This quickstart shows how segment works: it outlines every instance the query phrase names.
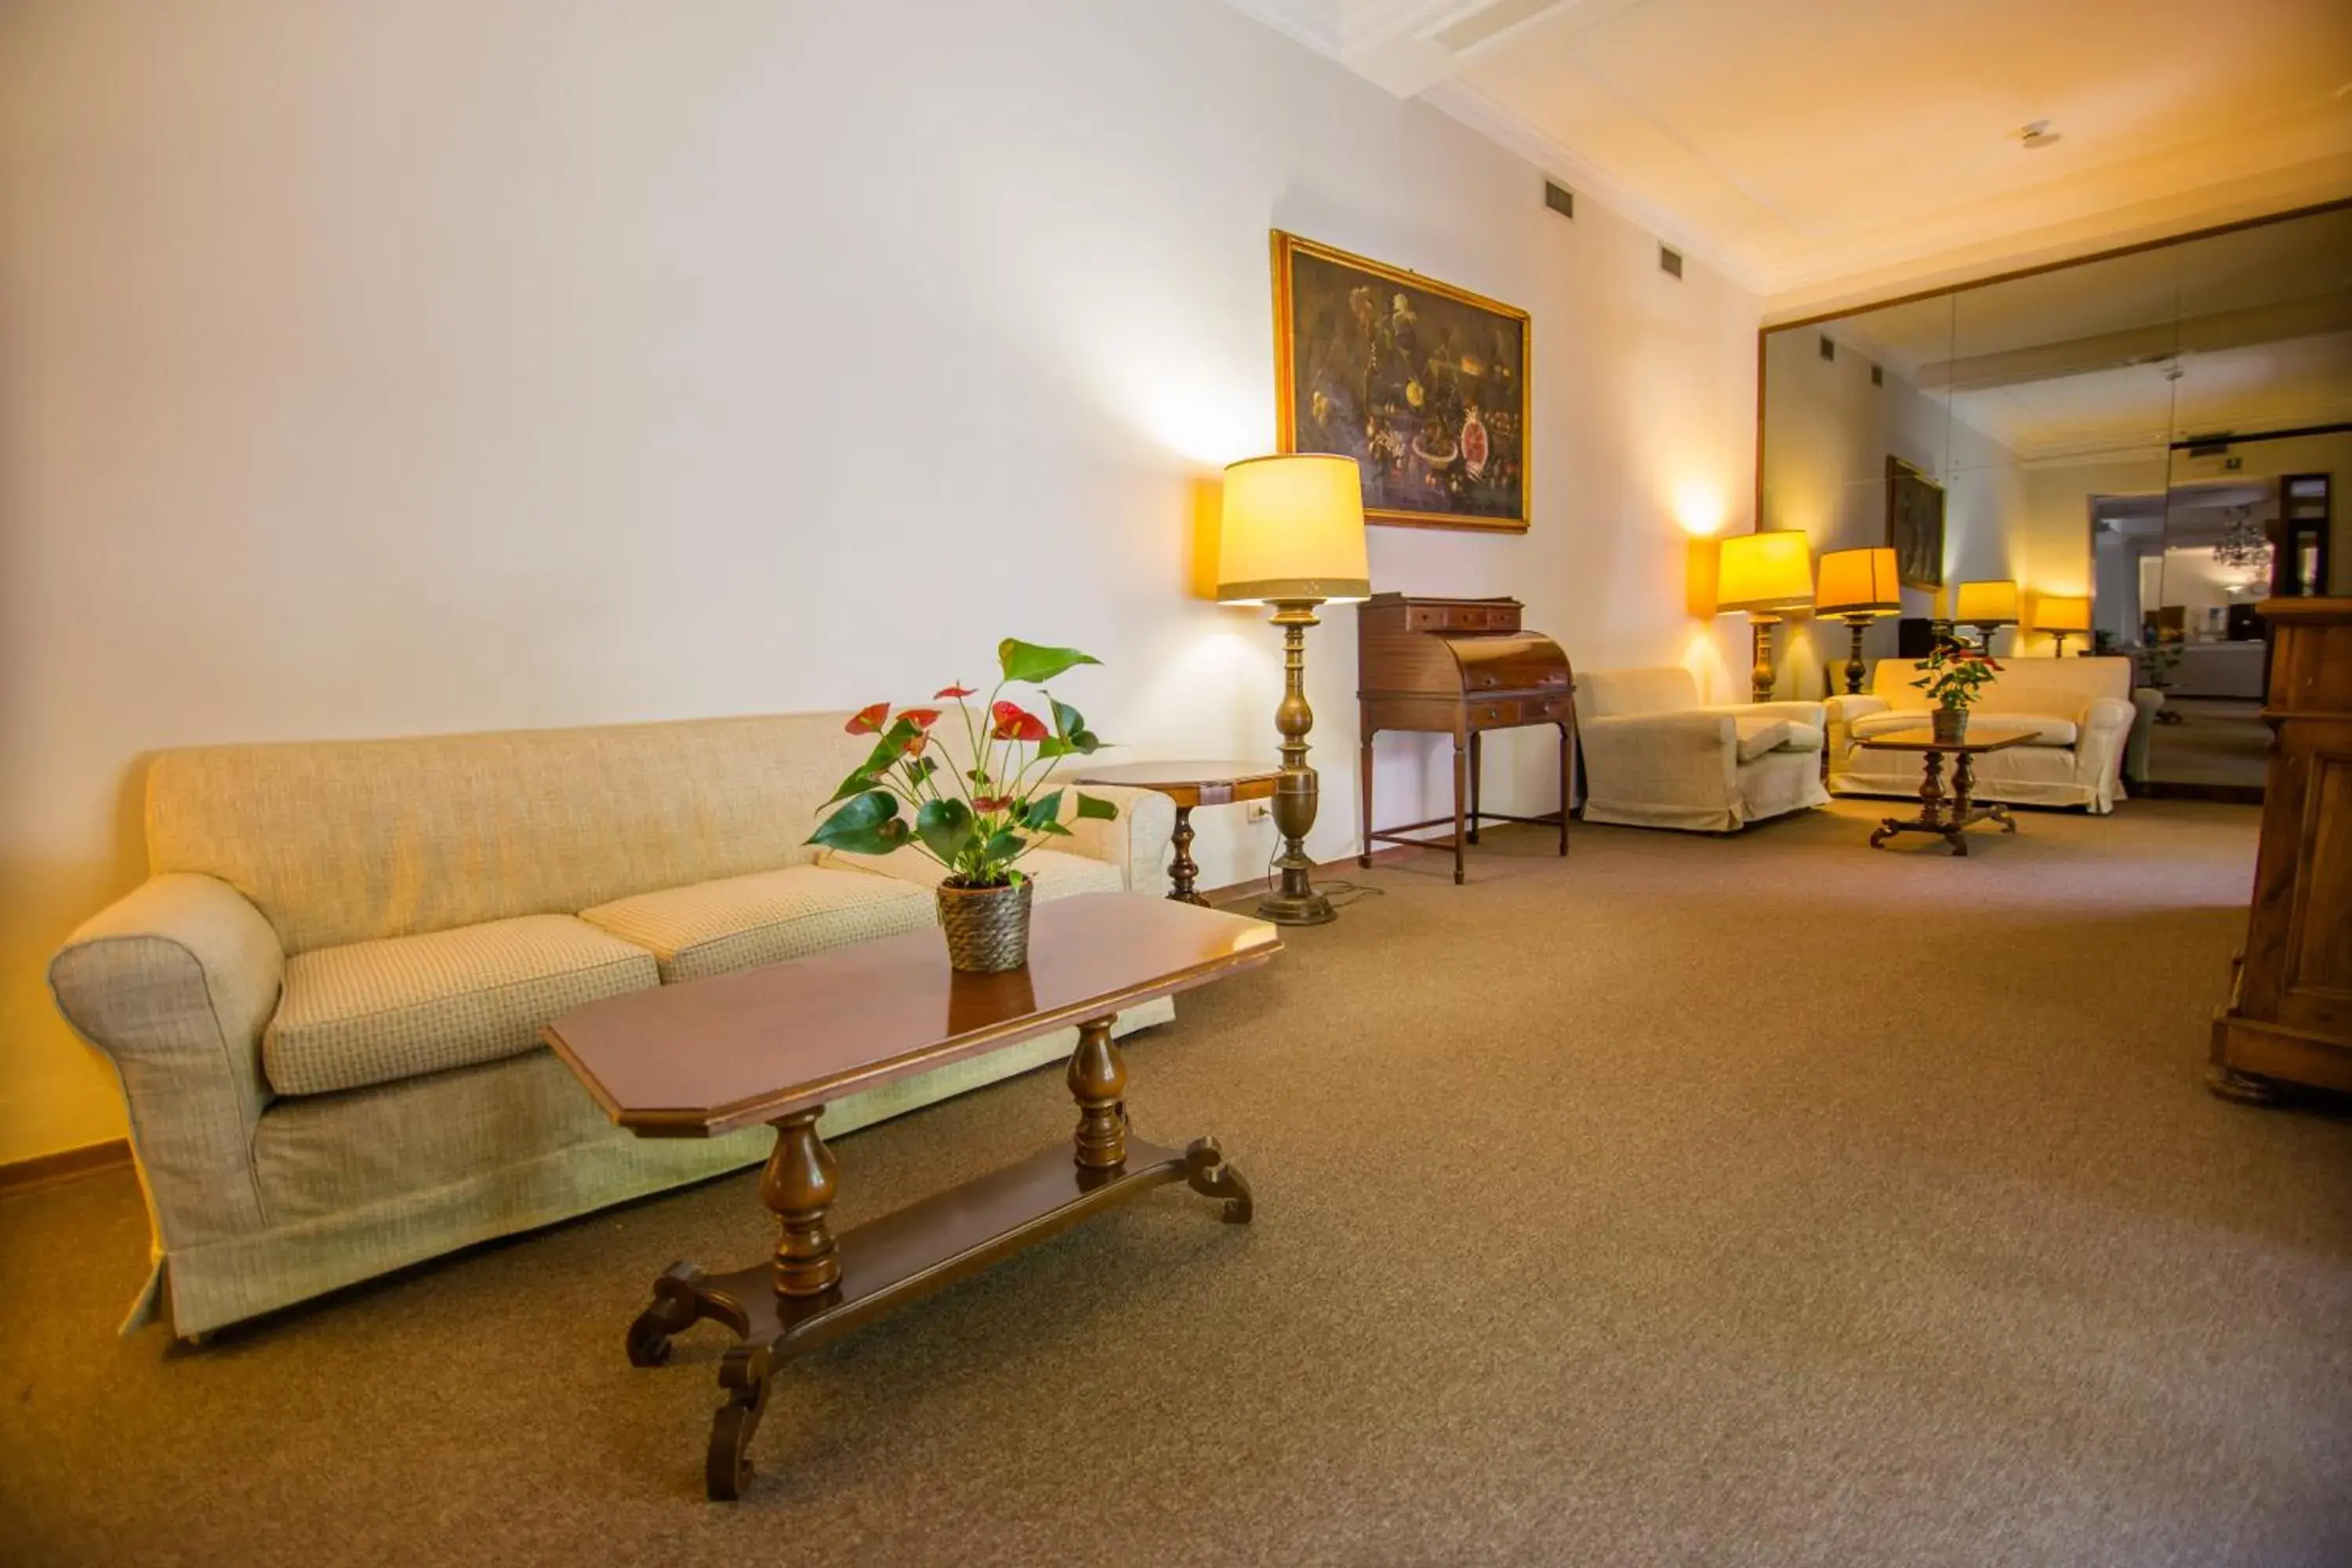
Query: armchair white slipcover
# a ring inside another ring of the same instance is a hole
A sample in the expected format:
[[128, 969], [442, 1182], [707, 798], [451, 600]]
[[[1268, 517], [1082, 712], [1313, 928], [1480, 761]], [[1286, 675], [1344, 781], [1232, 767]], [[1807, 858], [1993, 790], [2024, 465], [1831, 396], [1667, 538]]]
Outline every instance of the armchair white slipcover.
[[[2108, 814], [2122, 793], [2120, 774], [2136, 719], [2131, 660], [2120, 658], [2011, 658], [1981, 690], [1970, 720], [1971, 728], [2032, 730], [2034, 738], [2024, 745], [1978, 756], [1974, 763], [1974, 795], [1979, 799], [2024, 805], [2084, 807], [2093, 814]], [[1926, 694], [1910, 684], [1921, 672], [1912, 659], [1884, 659], [1874, 667], [1871, 693], [1828, 699], [1829, 788], [1835, 794], [1915, 797], [1920, 786], [1920, 758], [1914, 752], [1864, 750], [1858, 740], [1890, 730], [1926, 727], [1932, 721]]]
[[1586, 777], [1585, 821], [1707, 832], [1729, 832], [1772, 816], [1828, 804], [1819, 773], [1824, 716], [1822, 703], [1799, 701], [1708, 706], [1700, 704], [1696, 679], [1684, 668], [1581, 671], [1577, 678], [1578, 729]]

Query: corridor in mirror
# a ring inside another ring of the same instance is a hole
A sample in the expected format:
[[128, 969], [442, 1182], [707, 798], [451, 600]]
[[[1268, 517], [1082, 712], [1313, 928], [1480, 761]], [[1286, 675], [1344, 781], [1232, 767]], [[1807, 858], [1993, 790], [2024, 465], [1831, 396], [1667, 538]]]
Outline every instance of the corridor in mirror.
[[[1764, 352], [1760, 527], [1806, 531], [1818, 552], [1891, 546], [1900, 568], [1899, 610], [1853, 618], [1869, 691], [1880, 659], [1924, 653], [1939, 627], [1984, 644], [2003, 661], [2063, 659], [2065, 689], [2129, 695], [2134, 709], [2124, 772], [2131, 794], [2259, 799], [2270, 735], [2260, 718], [2271, 662], [2260, 600], [2347, 591], [2345, 481], [2352, 473], [2352, 210], [2337, 205], [1770, 330]], [[1829, 618], [1798, 626], [1778, 675], [1782, 696], [1845, 692], [1850, 626]], [[1985, 761], [1993, 794], [2037, 764], [2030, 748]]]

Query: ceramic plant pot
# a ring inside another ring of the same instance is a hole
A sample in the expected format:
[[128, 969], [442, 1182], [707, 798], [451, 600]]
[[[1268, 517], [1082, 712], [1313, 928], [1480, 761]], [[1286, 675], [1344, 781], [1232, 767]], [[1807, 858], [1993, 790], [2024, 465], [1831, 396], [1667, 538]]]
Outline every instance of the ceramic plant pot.
[[1936, 741], [1950, 744], [1964, 743], [1969, 718], [1968, 710], [1938, 705], [1932, 713], [1933, 736]]
[[946, 938], [951, 968], [963, 973], [993, 973], [1022, 968], [1026, 964], [1031, 920], [1033, 883], [1024, 877], [1007, 887], [971, 889], [941, 885], [935, 889], [940, 921]]

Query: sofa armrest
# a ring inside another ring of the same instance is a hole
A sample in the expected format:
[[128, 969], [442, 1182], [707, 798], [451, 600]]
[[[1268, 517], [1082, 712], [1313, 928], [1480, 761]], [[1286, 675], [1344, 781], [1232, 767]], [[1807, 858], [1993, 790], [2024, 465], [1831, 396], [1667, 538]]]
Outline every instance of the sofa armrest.
[[154, 877], [79, 927], [49, 963], [48, 979], [57, 1005], [74, 1029], [111, 1060], [121, 1077], [134, 1148], [148, 1188], [160, 1245], [181, 1247], [261, 1230], [266, 1225], [250, 1152], [256, 1124], [271, 1097], [261, 1065], [261, 1035], [278, 1001], [285, 955], [273, 928], [253, 905], [226, 883], [205, 875], [175, 874]]
[[[1107, 862], [1119, 869], [1129, 891], [1164, 892], [1164, 869], [1175, 821], [1174, 806], [1167, 796], [1152, 791], [1118, 786], [1074, 784], [1066, 773], [1053, 780], [1066, 790], [1061, 822], [1071, 830], [1071, 837], [1055, 840], [1052, 847]], [[1117, 818], [1109, 821], [1076, 817], [1076, 795], [1081, 787], [1087, 795], [1110, 802], [1119, 811]]]
[[2110, 796], [2121, 776], [2126, 747], [2139, 710], [2134, 703], [2109, 697], [2096, 697], [2085, 704], [2075, 750], [2076, 777], [2097, 784], [2101, 796]]
[[1686, 710], [1670, 712], [1614, 716], [1580, 721], [1577, 733], [1585, 765], [1588, 804], [1712, 807], [1726, 805], [1732, 798], [1738, 768], [1735, 722], [1729, 712]]
[[1822, 704], [1826, 720], [1824, 730], [1826, 750], [1832, 759], [1842, 757], [1850, 745], [1850, 727], [1859, 718], [1891, 710], [1892, 705], [1886, 699], [1868, 694], [1841, 694], [1829, 696]]
[[1698, 711], [1725, 714], [1733, 717], [1758, 717], [1779, 721], [1789, 721], [1820, 730], [1824, 724], [1824, 703], [1812, 700], [1776, 700], [1708, 707]]

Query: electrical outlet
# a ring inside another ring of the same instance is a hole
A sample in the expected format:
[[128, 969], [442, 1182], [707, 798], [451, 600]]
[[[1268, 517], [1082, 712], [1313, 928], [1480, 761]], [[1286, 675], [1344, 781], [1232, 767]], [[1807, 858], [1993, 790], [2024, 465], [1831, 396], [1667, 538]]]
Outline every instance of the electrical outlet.
[[1270, 820], [1271, 815], [1271, 807], [1269, 803], [1263, 801], [1253, 801], [1246, 804], [1246, 820], [1253, 823]]

